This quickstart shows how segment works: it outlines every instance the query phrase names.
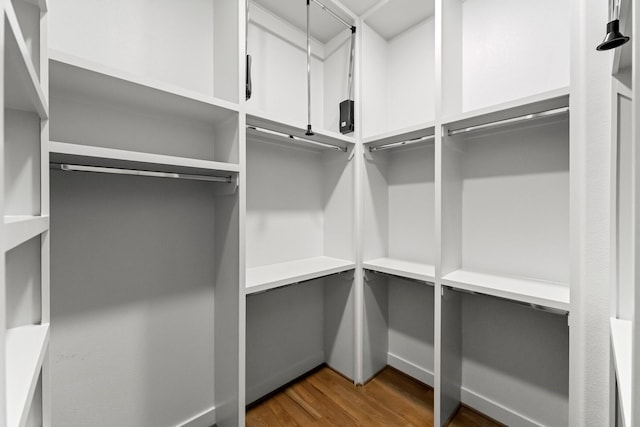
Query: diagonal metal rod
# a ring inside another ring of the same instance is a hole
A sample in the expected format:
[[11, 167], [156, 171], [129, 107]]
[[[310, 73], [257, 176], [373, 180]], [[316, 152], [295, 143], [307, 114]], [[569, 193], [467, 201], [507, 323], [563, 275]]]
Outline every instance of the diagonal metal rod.
[[311, 121], [311, 53], [310, 30], [310, 0], [306, 0], [306, 30], [307, 52], [307, 89], [308, 101], [307, 105], [308, 113], [308, 119], [307, 130], [306, 135], [313, 135]]

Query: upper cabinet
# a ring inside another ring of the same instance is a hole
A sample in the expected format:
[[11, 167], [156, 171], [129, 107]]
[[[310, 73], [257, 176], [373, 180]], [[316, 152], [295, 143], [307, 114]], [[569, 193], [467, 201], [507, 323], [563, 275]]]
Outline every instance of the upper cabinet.
[[[327, 12], [312, 0], [308, 6], [303, 0], [256, 0], [249, 3], [247, 33], [247, 53], [251, 58], [251, 78], [252, 94], [247, 103], [247, 111], [253, 115], [292, 125], [298, 128], [305, 128], [311, 123], [313, 131], [319, 130], [323, 133], [340, 133], [340, 103], [354, 97], [349, 94], [349, 78], [352, 31], [347, 25], [355, 25], [355, 16], [330, 1], [322, 2], [331, 12]], [[309, 73], [307, 67], [307, 8], [309, 15], [310, 62]]]
[[144, 0], [134, 2], [126, 0], [59, 0], [51, 12], [52, 23], [64, 23], [64, 25], [51, 25], [50, 36], [50, 47], [55, 50], [112, 68], [151, 81], [155, 81], [236, 103], [238, 102], [239, 8], [238, 2], [231, 0], [200, 1]]
[[488, 107], [556, 90], [568, 86], [570, 77], [570, 2], [566, 0], [525, 0], [516, 2], [505, 0], [454, 0], [442, 2], [442, 109], [445, 117]]
[[435, 116], [435, 4], [433, 0], [393, 0], [388, 2], [380, 2], [363, 14], [362, 45], [361, 56], [363, 137], [367, 138], [399, 131], [415, 126], [424, 127], [424, 123], [433, 121]]

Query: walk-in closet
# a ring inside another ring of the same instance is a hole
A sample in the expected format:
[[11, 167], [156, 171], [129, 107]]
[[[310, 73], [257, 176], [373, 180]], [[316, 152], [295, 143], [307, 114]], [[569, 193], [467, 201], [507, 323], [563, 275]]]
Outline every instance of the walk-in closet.
[[135, 426], [225, 427], [338, 425], [485, 426], [591, 426], [632, 427], [640, 422], [640, 346], [638, 272], [639, 130], [636, 30], [640, 17], [631, 0], [25, 0], [0, 0], [4, 14], [2, 46], [3, 99], [0, 202], [4, 215], [0, 237], [5, 253], [0, 269], [0, 427]]

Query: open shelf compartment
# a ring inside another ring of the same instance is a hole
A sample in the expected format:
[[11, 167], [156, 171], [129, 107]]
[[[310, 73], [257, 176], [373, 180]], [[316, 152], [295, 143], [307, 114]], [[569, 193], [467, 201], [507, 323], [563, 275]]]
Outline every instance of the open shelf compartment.
[[7, 426], [23, 426], [29, 413], [32, 401], [49, 341], [49, 324], [24, 326], [8, 329], [5, 336], [6, 354], [6, 361], [7, 413]]

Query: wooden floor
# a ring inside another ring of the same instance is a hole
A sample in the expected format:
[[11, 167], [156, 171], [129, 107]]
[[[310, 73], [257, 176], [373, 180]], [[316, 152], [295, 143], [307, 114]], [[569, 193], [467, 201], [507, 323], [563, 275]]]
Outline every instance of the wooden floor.
[[[323, 367], [248, 409], [246, 416], [246, 427], [305, 426], [433, 426], [433, 389], [388, 366], [372, 380], [362, 387], [356, 387], [351, 382], [327, 367]], [[453, 427], [494, 427], [502, 426], [463, 406], [449, 425]]]

